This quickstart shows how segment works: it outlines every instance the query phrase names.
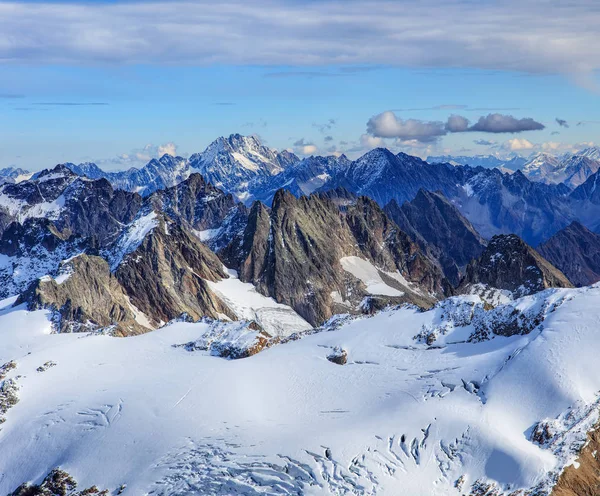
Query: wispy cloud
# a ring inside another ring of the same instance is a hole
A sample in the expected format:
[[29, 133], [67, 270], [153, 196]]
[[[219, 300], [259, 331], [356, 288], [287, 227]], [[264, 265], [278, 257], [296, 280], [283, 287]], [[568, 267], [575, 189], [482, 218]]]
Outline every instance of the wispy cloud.
[[19, 99], [25, 98], [25, 95], [19, 94], [4, 93], [0, 93], [0, 99], [6, 99], [10, 100]]
[[336, 123], [335, 119], [329, 118], [326, 122], [322, 123], [314, 123], [313, 122], [312, 127], [318, 129], [320, 133], [325, 134], [329, 131], [334, 127]]
[[557, 118], [555, 119], [559, 126], [567, 128], [569, 128], [569, 125], [567, 121], [563, 119]]
[[495, 146], [497, 143], [494, 141], [482, 139], [476, 139], [478, 140], [474, 140], [473, 143], [480, 146]]
[[120, 154], [114, 157], [106, 159], [98, 159], [94, 160], [98, 165], [105, 166], [111, 169], [120, 169], [132, 167], [141, 167], [147, 164], [150, 160], [159, 158], [166, 154], [174, 156], [178, 156], [178, 146], [172, 142], [168, 142], [161, 145], [148, 144], [141, 148], [137, 148], [125, 153]]
[[[395, 66], [431, 68], [472, 68], [492, 72], [496, 70], [570, 74], [580, 83], [589, 84], [600, 64], [600, 46], [597, 42], [597, 27], [600, 22], [600, 10], [588, 0], [575, 0], [562, 4], [549, 0], [508, 0], [500, 2], [478, 2], [474, 9], [472, 0], [409, 0], [400, 2], [347, 0], [327, 0], [320, 2], [288, 2], [284, 0], [259, 0], [250, 3], [238, 0], [184, 2], [146, 1], [131, 2], [86, 2], [42, 3], [0, 2], [0, 58], [4, 63], [107, 64], [225, 64], [300, 67], [332, 65], [350, 67], [339, 71], [284, 71], [271, 73], [268, 77], [339, 77], [376, 67]], [[545, 8], [552, 8], [552, 15], [538, 15]]]

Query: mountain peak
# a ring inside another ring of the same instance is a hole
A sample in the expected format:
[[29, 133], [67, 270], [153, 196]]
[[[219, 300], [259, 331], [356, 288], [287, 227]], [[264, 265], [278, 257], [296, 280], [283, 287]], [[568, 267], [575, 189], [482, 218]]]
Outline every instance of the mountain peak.
[[233, 134], [226, 138], [221, 137], [211, 143], [203, 153], [191, 155], [190, 160], [190, 166], [204, 175], [206, 179], [217, 187], [237, 195], [239, 199], [246, 199], [250, 182], [277, 175], [290, 166], [298, 162], [298, 157], [287, 151], [282, 153], [263, 145], [257, 137]]
[[499, 289], [507, 290], [520, 297], [538, 292], [551, 287], [574, 287], [563, 273], [515, 234], [502, 234], [492, 237], [486, 249], [478, 259], [472, 261], [467, 268], [466, 275], [461, 285], [462, 291], [471, 285], [480, 284]]

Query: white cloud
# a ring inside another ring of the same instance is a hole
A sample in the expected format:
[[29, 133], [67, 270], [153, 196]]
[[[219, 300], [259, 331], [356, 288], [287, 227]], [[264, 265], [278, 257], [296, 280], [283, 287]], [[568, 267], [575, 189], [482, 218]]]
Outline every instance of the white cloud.
[[293, 144], [293, 152], [300, 155], [315, 155], [318, 151], [318, 147], [312, 143], [307, 141], [303, 138], [296, 140]]
[[157, 159], [166, 154], [176, 156], [177, 154], [177, 145], [171, 142], [160, 145], [146, 144], [144, 147], [135, 149], [129, 152], [120, 154], [112, 158], [95, 160], [96, 164], [111, 168], [141, 167], [153, 159]]
[[398, 117], [391, 111], [387, 111], [371, 117], [367, 123], [367, 132], [374, 137], [383, 138], [398, 138], [402, 140], [417, 140], [423, 142], [431, 142], [446, 134], [443, 122], [431, 122], [414, 119], [408, 119], [404, 120]]
[[535, 145], [526, 139], [515, 138], [505, 141], [502, 145], [502, 149], [509, 151], [518, 151], [531, 150], [535, 148]]
[[173, 156], [177, 156], [177, 146], [172, 142], [170, 142], [163, 145], [158, 146], [157, 151], [158, 158], [159, 157], [161, 157], [166, 154]]
[[593, 71], [600, 68], [600, 46], [597, 42], [597, 27], [600, 23], [600, 10], [592, 8], [590, 0], [572, 0], [563, 5], [552, 0], [507, 0], [500, 2], [478, 2], [476, 8], [471, 0], [409, 0], [398, 2], [375, 0], [371, 2], [330, 0], [319, 2], [287, 2], [283, 0], [259, 0], [250, 3], [239, 0], [181, 2], [147, 1], [105, 3], [86, 2], [42, 3], [0, 2], [0, 60], [18, 63], [97, 64], [222, 64], [300, 66], [373, 64], [430, 67], [454, 67], [569, 74], [581, 84], [590, 85]]
[[312, 155], [316, 154], [318, 150], [317, 146], [310, 144], [308, 145], [304, 145], [301, 149], [300, 153], [303, 155]]
[[363, 134], [360, 138], [360, 146], [368, 150], [370, 149], [382, 147], [386, 147], [386, 143], [383, 139], [379, 137], [375, 137], [368, 134]]

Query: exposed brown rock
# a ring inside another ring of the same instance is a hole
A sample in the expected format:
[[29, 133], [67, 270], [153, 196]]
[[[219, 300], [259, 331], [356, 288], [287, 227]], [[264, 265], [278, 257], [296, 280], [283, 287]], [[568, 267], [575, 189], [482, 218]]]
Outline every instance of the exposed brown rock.
[[148, 234], [134, 251], [126, 255], [115, 271], [116, 277], [129, 296], [133, 305], [157, 322], [165, 322], [186, 314], [193, 320], [197, 320], [205, 316], [217, 319], [221, 313], [235, 320], [235, 316], [209, 288], [207, 281], [217, 281], [228, 277], [219, 258], [185, 227], [160, 215], [158, 225]]
[[[396, 304], [407, 301], [429, 307], [438, 296], [442, 296], [449, 288], [440, 271], [404, 233], [391, 221], [374, 201], [364, 198], [342, 208], [324, 195], [314, 195], [297, 198], [287, 191], [281, 190], [276, 193], [271, 211], [258, 202], [253, 205], [243, 239], [234, 241], [219, 254], [229, 265], [238, 269], [241, 280], [255, 284], [258, 291], [292, 307], [312, 325], [319, 325], [337, 312], [360, 312], [359, 304], [368, 293], [364, 284], [342, 268], [340, 259], [347, 256], [357, 256], [370, 262], [382, 271], [380, 276], [390, 285], [406, 293], [401, 297], [383, 297], [386, 304]], [[406, 288], [396, 280], [385, 275], [385, 271], [392, 272], [399, 271], [415, 288]], [[332, 293], [340, 295], [334, 300]]]
[[76, 332], [113, 327], [113, 334], [123, 336], [144, 333], [151, 329], [136, 322], [134, 311], [129, 303], [128, 298], [118, 281], [110, 272], [108, 264], [104, 259], [96, 256], [80, 255], [65, 263], [61, 269], [71, 274], [60, 284], [51, 278], [43, 278], [33, 283], [27, 291], [21, 295], [15, 304], [27, 303], [29, 310], [49, 308], [55, 312], [55, 327], [60, 332]]
[[348, 358], [348, 354], [346, 350], [339, 348], [335, 348], [326, 358], [331, 362], [340, 365], [346, 365]]
[[558, 481], [552, 491], [551, 496], [596, 496], [600, 495], [600, 432], [597, 425], [596, 428], [588, 433], [588, 438], [585, 445], [581, 451], [577, 460], [578, 464], [577, 468], [573, 465], [566, 468], [560, 476]]

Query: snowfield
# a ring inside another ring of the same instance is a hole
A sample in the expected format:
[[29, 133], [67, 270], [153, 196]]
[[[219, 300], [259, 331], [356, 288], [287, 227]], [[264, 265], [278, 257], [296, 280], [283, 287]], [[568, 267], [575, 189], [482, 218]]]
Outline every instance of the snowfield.
[[[378, 494], [423, 495], [468, 494], [475, 482], [496, 483], [501, 491], [537, 487], [540, 495], [550, 490], [563, 466], [573, 463], [589, 429], [598, 421], [600, 378], [597, 367], [600, 344], [600, 285], [581, 289], [549, 290], [485, 312], [477, 296], [454, 297], [423, 313], [411, 307], [392, 309], [368, 318], [338, 318], [319, 332], [309, 331], [303, 338], [276, 345], [247, 359], [229, 360], [176, 345], [198, 340], [211, 327], [209, 323], [176, 323], [140, 336], [119, 339], [99, 334], [52, 334], [47, 312], [11, 308], [15, 298], [0, 302], [0, 365], [14, 359], [18, 367], [8, 372], [7, 379], [16, 379], [20, 401], [5, 414], [6, 422], [0, 426], [0, 494], [6, 494], [25, 481], [39, 482], [57, 465], [78, 479], [79, 487], [98, 486], [114, 492], [125, 483], [124, 495], [269, 494]], [[337, 348], [347, 351], [348, 363], [339, 366], [326, 358]], [[531, 437], [541, 421], [551, 435], [538, 444]], [[515, 327], [530, 333], [505, 337], [493, 334]], [[57, 364], [40, 372], [36, 369], [50, 361]]]
[[237, 272], [224, 266], [224, 270], [230, 277], [216, 282], [207, 281], [209, 286], [234, 313], [238, 319], [254, 321], [272, 336], [288, 336], [294, 333], [309, 330], [313, 327], [301, 317], [289, 306], [278, 303], [273, 299], [265, 296], [257, 292], [255, 287], [250, 283], [244, 283], [239, 280]]

